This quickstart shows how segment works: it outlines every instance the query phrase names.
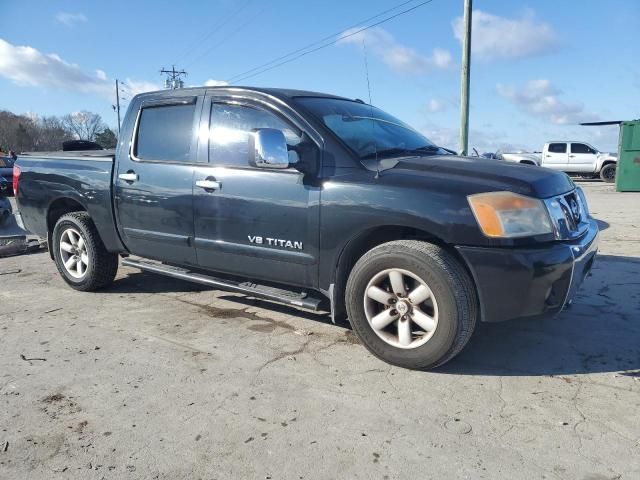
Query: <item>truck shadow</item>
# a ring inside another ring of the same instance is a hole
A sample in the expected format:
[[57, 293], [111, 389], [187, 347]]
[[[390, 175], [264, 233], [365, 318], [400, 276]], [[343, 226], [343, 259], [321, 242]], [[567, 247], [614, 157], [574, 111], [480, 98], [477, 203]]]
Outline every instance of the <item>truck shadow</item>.
[[640, 258], [605, 255], [598, 255], [591, 277], [586, 279], [579, 294], [571, 306], [555, 318], [536, 322], [523, 320], [494, 324], [480, 324], [467, 347], [458, 357], [436, 371], [443, 373], [470, 375], [528, 376], [581, 374], [604, 372], [619, 372], [623, 375], [640, 376], [640, 274]]
[[192, 282], [189, 282], [165, 276], [141, 271], [133, 271], [122, 277], [116, 279], [114, 283], [109, 287], [100, 291], [103, 293], [131, 293], [135, 292], [142, 293], [185, 293], [211, 290], [206, 287]]
[[[214, 290], [206, 286], [161, 275], [139, 271], [129, 273], [124, 277], [119, 278], [108, 288], [100, 292], [107, 293], [173, 293], [224, 292], [221, 290]], [[238, 304], [238, 311], [240, 315], [245, 307], [253, 307], [262, 308], [266, 310], [295, 316], [323, 323], [331, 323], [330, 314], [325, 310], [315, 312], [301, 309], [261, 299], [228, 293], [224, 295], [217, 295], [217, 298], [233, 302]]]
[[598, 227], [601, 232], [609, 228], [610, 226], [611, 225], [607, 222], [599, 219], [595, 219], [597, 223]]
[[[640, 258], [608, 255], [599, 255], [593, 269], [572, 305], [555, 318], [540, 321], [516, 320], [495, 324], [479, 323], [470, 342], [460, 355], [434, 372], [461, 375], [532, 376], [619, 372], [623, 375], [640, 377], [640, 263]], [[188, 282], [143, 272], [132, 272], [118, 280], [103, 293], [171, 293], [208, 292], [209, 288]], [[312, 312], [268, 301], [235, 294], [223, 294], [218, 297], [238, 304], [238, 310], [251, 306], [327, 324], [331, 323], [330, 315], [325, 311]], [[340, 327], [350, 328], [347, 322], [339, 322]]]

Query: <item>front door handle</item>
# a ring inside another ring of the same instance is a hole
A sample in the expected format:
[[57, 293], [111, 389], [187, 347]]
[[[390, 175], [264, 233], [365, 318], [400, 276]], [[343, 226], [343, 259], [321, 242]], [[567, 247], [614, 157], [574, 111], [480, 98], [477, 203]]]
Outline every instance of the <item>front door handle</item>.
[[217, 190], [221, 188], [221, 182], [216, 181], [211, 179], [206, 179], [204, 180], [198, 180], [195, 182], [196, 186], [202, 188], [206, 190]]
[[123, 173], [118, 175], [118, 178], [126, 182], [134, 182], [138, 180], [138, 175], [133, 171], [129, 171], [125, 173]]

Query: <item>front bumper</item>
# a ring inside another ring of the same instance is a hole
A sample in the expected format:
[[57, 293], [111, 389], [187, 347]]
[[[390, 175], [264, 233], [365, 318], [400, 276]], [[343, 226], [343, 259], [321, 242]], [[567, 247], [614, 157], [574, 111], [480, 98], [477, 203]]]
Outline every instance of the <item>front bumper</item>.
[[519, 318], [538, 318], [552, 316], [560, 312], [573, 298], [592, 266], [597, 252], [598, 242], [598, 229], [596, 221], [590, 218], [587, 232], [580, 239], [534, 248], [493, 248], [458, 246], [458, 250], [465, 260], [472, 273], [478, 292], [482, 321], [495, 322]]

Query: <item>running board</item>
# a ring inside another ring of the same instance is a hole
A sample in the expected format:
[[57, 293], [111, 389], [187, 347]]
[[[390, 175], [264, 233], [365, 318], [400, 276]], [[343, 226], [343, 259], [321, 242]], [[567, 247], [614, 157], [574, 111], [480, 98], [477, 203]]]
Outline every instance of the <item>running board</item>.
[[199, 273], [194, 272], [181, 268], [150, 261], [132, 259], [130, 257], [122, 259], [122, 265], [137, 268], [142, 270], [160, 274], [179, 279], [206, 285], [220, 289], [227, 290], [294, 306], [314, 310], [318, 310], [321, 303], [320, 299], [310, 297], [304, 292], [300, 293], [257, 284], [246, 281], [244, 282], [237, 282], [232, 280], [222, 279]]

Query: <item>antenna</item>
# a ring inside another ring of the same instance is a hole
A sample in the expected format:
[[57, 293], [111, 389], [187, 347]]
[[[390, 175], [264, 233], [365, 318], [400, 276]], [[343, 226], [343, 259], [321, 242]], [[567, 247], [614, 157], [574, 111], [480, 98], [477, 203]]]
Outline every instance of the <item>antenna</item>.
[[186, 71], [182, 70], [177, 71], [174, 64], [171, 69], [172, 70], [168, 70], [163, 67], [160, 71], [161, 74], [167, 75], [164, 85], [166, 89], [173, 89], [184, 88], [184, 82], [180, 77], [188, 75]]
[[362, 41], [363, 47], [364, 61], [366, 77], [368, 93], [368, 97], [370, 110], [372, 130], [374, 141], [374, 146], [376, 169], [376, 176], [373, 178], [378, 179], [380, 176], [380, 172], [377, 147], [377, 143], [375, 139], [374, 123], [373, 116], [373, 110], [371, 92], [370, 82], [369, 77], [368, 60], [367, 56], [366, 45], [364, 37]]

